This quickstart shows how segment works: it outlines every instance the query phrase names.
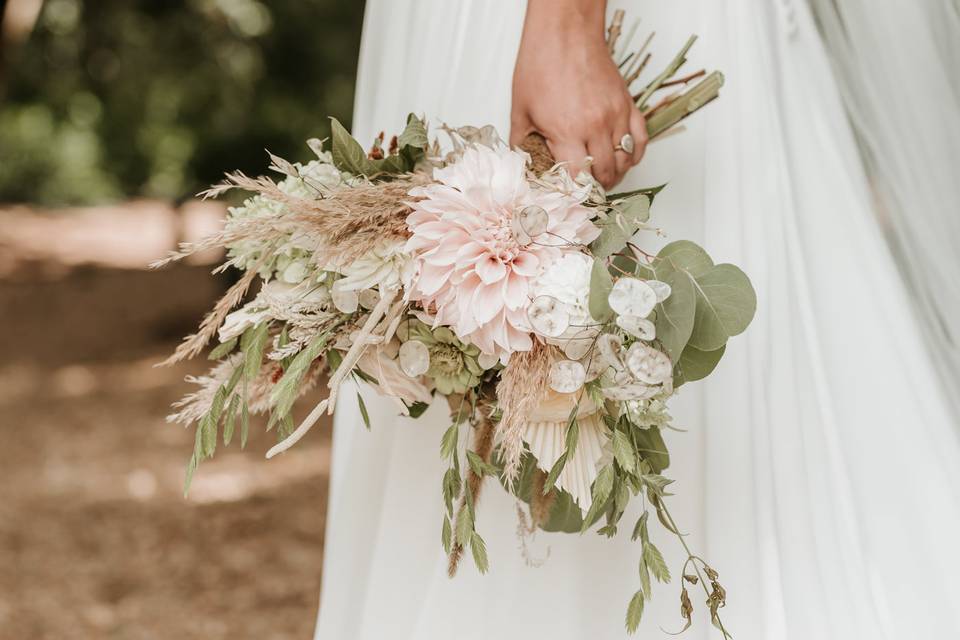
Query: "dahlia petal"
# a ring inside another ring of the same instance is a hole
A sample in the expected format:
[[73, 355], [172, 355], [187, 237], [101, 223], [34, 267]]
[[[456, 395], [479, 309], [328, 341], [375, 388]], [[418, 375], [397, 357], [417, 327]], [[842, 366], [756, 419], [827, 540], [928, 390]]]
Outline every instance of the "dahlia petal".
[[514, 272], [508, 275], [504, 280], [503, 298], [507, 309], [512, 310], [524, 308], [529, 304], [528, 296], [529, 286], [528, 280]]
[[432, 296], [442, 289], [447, 282], [450, 275], [450, 270], [445, 268], [425, 264], [415, 282], [417, 289], [426, 297]]
[[477, 262], [475, 268], [476, 273], [485, 284], [492, 284], [503, 280], [508, 273], [508, 269], [499, 258], [489, 255], [484, 259]]
[[539, 273], [540, 260], [533, 252], [524, 252], [517, 256], [511, 263], [512, 271], [519, 276], [530, 277], [536, 277]]
[[486, 284], [477, 288], [473, 296], [473, 304], [470, 309], [473, 316], [480, 325], [490, 322], [492, 320], [503, 311], [502, 285], [496, 284]]

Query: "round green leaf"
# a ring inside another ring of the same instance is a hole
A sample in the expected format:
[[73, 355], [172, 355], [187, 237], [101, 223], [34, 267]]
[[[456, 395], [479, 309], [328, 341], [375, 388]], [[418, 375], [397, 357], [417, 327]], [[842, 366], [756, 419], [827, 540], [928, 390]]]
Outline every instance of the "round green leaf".
[[697, 276], [693, 282], [696, 298], [696, 313], [694, 327], [689, 340], [690, 345], [703, 351], [714, 351], [724, 346], [728, 338], [742, 333], [750, 323], [756, 311], [756, 295], [748, 277], [736, 266], [729, 264], [720, 264]]
[[675, 378], [675, 386], [687, 382], [697, 381], [707, 377], [712, 372], [719, 362], [725, 350], [725, 346], [713, 351], [702, 351], [688, 344], [682, 352]]

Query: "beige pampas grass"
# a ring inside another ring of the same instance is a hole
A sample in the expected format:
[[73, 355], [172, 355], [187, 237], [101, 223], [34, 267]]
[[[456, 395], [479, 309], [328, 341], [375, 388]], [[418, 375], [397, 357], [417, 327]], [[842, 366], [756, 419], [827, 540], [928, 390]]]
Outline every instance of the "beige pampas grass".
[[269, 255], [266, 251], [255, 267], [247, 271], [239, 281], [233, 285], [217, 303], [212, 311], [205, 316], [197, 333], [187, 336], [171, 356], [157, 366], [168, 366], [184, 360], [193, 358], [201, 352], [217, 332], [223, 321], [228, 314], [243, 298], [257, 274], [259, 268]]
[[[430, 183], [430, 176], [422, 174], [406, 174], [389, 181], [373, 183], [363, 182], [317, 194], [317, 198], [303, 198], [285, 193], [275, 181], [265, 177], [251, 178], [242, 173], [228, 174], [225, 182], [203, 193], [204, 198], [217, 196], [229, 189], [237, 188], [256, 193], [284, 205], [288, 211], [277, 218], [276, 222], [294, 224], [299, 231], [324, 240], [325, 246], [321, 248], [333, 260], [349, 261], [366, 254], [385, 242], [405, 240], [410, 236], [405, 220], [412, 209], [405, 203], [410, 200], [409, 191], [415, 187]], [[235, 230], [222, 235], [232, 241], [245, 234], [242, 230]], [[254, 235], [262, 236], [262, 229], [251, 229]]]
[[523, 450], [523, 435], [529, 414], [540, 405], [546, 391], [551, 359], [548, 346], [535, 342], [532, 351], [515, 353], [502, 373], [496, 389], [496, 402], [501, 411], [501, 419], [496, 432], [501, 439], [501, 449], [505, 464], [505, 477], [511, 481], [515, 480], [519, 471]]

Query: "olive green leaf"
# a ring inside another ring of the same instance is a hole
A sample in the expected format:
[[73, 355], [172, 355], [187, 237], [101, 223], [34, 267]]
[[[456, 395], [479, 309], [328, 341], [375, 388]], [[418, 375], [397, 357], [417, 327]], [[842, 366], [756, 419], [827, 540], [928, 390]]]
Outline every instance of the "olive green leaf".
[[612, 201], [606, 217], [596, 223], [601, 232], [597, 239], [590, 245], [591, 253], [598, 258], [605, 258], [622, 250], [644, 222], [649, 219], [651, 197], [645, 193], [628, 194], [622, 199]]
[[551, 468], [544, 483], [543, 494], [547, 494], [554, 486], [567, 461], [567, 452], [561, 454]]
[[590, 290], [588, 300], [588, 309], [592, 317], [599, 322], [606, 322], [612, 318], [613, 312], [609, 305], [608, 298], [613, 286], [613, 280], [603, 259], [599, 258], [594, 261], [591, 274]]
[[683, 350], [678, 366], [675, 370], [674, 386], [679, 386], [683, 383], [700, 380], [707, 377], [715, 368], [725, 352], [725, 345], [719, 349], [711, 351], [703, 351], [688, 344]]
[[441, 536], [442, 543], [445, 553], [450, 554], [452, 543], [452, 528], [450, 522], [449, 517], [445, 515], [443, 521]]
[[682, 271], [669, 270], [662, 274], [658, 268], [656, 277], [670, 286], [672, 291], [670, 296], [655, 307], [656, 317], [654, 322], [657, 338], [673, 362], [677, 362], [693, 331], [696, 314], [696, 295], [692, 280]]
[[633, 472], [636, 467], [636, 456], [632, 445], [628, 436], [622, 431], [617, 430], [614, 434], [612, 441], [613, 451], [614, 456], [617, 462], [624, 471]]
[[334, 165], [339, 169], [355, 175], [363, 175], [370, 177], [377, 173], [377, 169], [368, 157], [363, 148], [349, 133], [336, 118], [331, 117], [331, 154]]
[[235, 337], [220, 344], [211, 350], [208, 356], [209, 360], [218, 360], [233, 351], [237, 343], [237, 338]]
[[663, 439], [659, 428], [655, 427], [644, 429], [634, 428], [633, 433], [640, 455], [650, 466], [652, 473], [659, 474], [668, 467], [670, 462], [669, 453]]
[[452, 424], [442, 436], [441, 445], [441, 458], [446, 459], [452, 457], [456, 450], [459, 432], [459, 424]]
[[404, 130], [398, 137], [398, 145], [401, 150], [407, 148], [425, 150], [429, 144], [427, 132], [424, 122], [412, 113], [408, 115], [406, 126]]
[[685, 271], [695, 277], [707, 272], [714, 266], [713, 261], [704, 249], [695, 243], [685, 240], [669, 243], [658, 252], [655, 267], [659, 269], [666, 268]]
[[643, 558], [653, 575], [659, 582], [664, 583], [670, 582], [671, 578], [669, 569], [661, 553], [657, 547], [651, 543], [648, 542], [643, 545]]
[[481, 536], [475, 532], [471, 535], [470, 547], [476, 566], [481, 574], [485, 574], [489, 569], [489, 564], [487, 552], [485, 544]]
[[364, 400], [362, 396], [358, 390], [357, 395], [357, 399], [359, 408], [365, 427], [369, 431], [371, 428], [371, 424], [369, 414]]
[[631, 599], [627, 611], [625, 624], [626, 628], [629, 633], [634, 633], [638, 628], [643, 614], [645, 601], [643, 590], [638, 590]]
[[693, 282], [697, 297], [695, 326], [689, 341], [692, 346], [703, 351], [714, 351], [724, 346], [728, 338], [742, 333], [751, 322], [756, 310], [756, 295], [748, 277], [737, 267], [731, 264], [722, 264], [715, 266], [704, 273], [696, 276]]

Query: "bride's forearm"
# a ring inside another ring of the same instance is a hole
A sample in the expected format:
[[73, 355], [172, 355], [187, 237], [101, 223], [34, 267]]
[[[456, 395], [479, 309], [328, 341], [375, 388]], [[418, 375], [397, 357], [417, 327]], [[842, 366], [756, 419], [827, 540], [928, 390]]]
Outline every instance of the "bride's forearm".
[[528, 0], [523, 36], [527, 37], [534, 32], [541, 33], [545, 31], [562, 32], [577, 31], [600, 39], [604, 39], [606, 0]]

